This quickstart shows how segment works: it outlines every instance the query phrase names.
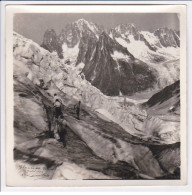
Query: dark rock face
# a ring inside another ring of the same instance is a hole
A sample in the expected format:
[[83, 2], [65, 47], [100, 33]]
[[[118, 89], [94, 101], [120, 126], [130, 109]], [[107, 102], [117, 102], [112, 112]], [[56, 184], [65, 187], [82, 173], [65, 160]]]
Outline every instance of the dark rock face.
[[41, 46], [42, 47], [51, 52], [56, 51], [59, 57], [60, 58], [62, 59], [63, 58], [63, 54], [61, 53], [63, 53], [62, 48], [60, 44], [57, 36], [54, 30], [52, 29], [48, 30], [47, 30], [44, 35], [43, 42]]
[[79, 46], [79, 53], [77, 59], [76, 65], [77, 63], [77, 65], [82, 62], [85, 63], [90, 59], [93, 51], [97, 42], [97, 39], [92, 37], [84, 36], [83, 36], [80, 41]]
[[180, 82], [179, 80], [174, 83], [173, 84], [166, 87], [162, 90], [154, 95], [145, 103], [142, 105], [145, 107], [149, 110], [153, 112], [155, 110], [156, 113], [165, 114], [169, 114], [180, 115]]
[[[180, 168], [179, 168], [181, 163], [179, 162], [181, 161], [180, 156], [180, 142], [178, 142], [174, 144], [162, 145], [151, 145], [150, 148], [153, 154], [158, 160], [160, 167], [167, 173], [166, 176], [161, 177], [161, 179], [166, 178], [164, 177], [171, 179], [179, 179], [180, 177]], [[174, 173], [173, 171], [174, 169]]]
[[59, 41], [61, 45], [65, 42], [66, 43], [68, 47], [72, 48], [78, 43], [79, 39], [79, 32], [77, 28], [71, 24], [68, 24], [65, 29], [62, 30], [58, 37], [59, 37]]
[[144, 105], [151, 107], [157, 104], [160, 104], [175, 96], [180, 96], [180, 80], [177, 81], [171, 85], [170, 85], [166, 87], [162, 90], [151, 97]]
[[[133, 55], [128, 52], [126, 48], [122, 47], [122, 46], [112, 39], [104, 32], [100, 36], [95, 48], [91, 50], [93, 50], [92, 54], [89, 53], [90, 58], [87, 57], [85, 61], [85, 66], [83, 72], [85, 75], [86, 79], [99, 89], [105, 94], [111, 96], [115, 96], [121, 93], [126, 95], [131, 94], [135, 92], [144, 90], [148, 88], [152, 87], [156, 80], [155, 77], [155, 72], [151, 69], [143, 62], [134, 58]], [[119, 59], [121, 58], [114, 59], [113, 56], [115, 51], [125, 56], [127, 56], [126, 59]]]
[[158, 37], [162, 46], [167, 47], [180, 47], [179, 31], [177, 31], [177, 32], [171, 29], [166, 28], [162, 28], [157, 30], [154, 32], [154, 35]]

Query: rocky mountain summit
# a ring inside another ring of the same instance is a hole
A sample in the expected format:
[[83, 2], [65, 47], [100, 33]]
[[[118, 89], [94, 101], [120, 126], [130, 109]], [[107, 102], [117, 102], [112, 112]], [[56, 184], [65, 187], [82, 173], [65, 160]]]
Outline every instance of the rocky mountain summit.
[[84, 61], [85, 65], [82, 71], [84, 74], [86, 79], [93, 85], [100, 89], [102, 93], [112, 96], [117, 96], [121, 94], [128, 95], [132, 94], [135, 92], [146, 89], [152, 87], [155, 82], [155, 71], [151, 68], [150, 68], [143, 62], [139, 60], [134, 58], [134, 56], [130, 53], [121, 45], [108, 36], [104, 31], [100, 36], [98, 41], [89, 59]]

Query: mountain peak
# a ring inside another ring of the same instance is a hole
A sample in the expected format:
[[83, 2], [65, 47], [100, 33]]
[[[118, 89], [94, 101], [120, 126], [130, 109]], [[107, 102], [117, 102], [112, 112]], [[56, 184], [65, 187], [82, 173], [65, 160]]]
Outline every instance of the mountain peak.
[[101, 37], [109, 37], [107, 33], [104, 31], [103, 31], [100, 36]]
[[87, 23], [88, 21], [83, 18], [79, 19], [76, 21], [74, 22], [77, 23]]
[[124, 31], [134, 29], [136, 29], [136, 26], [132, 23], [129, 23], [125, 24], [121, 24], [116, 27], [115, 30], [120, 31]]
[[120, 36], [122, 35], [126, 37], [130, 35], [136, 36], [138, 33], [138, 31], [136, 27], [133, 23], [128, 23], [126, 24], [121, 24], [117, 26], [113, 29], [111, 31], [114, 36]]
[[119, 26], [129, 27], [133, 27], [136, 28], [135, 24], [131, 23], [128, 23], [124, 24], [120, 24]]
[[47, 29], [45, 32], [45, 34], [52, 34], [56, 35], [56, 33], [54, 29]]
[[99, 32], [99, 35], [101, 30], [100, 27], [98, 25], [90, 21], [88, 21], [82, 18], [83, 19], [79, 19], [71, 24], [75, 25], [80, 31], [84, 31], [88, 30], [94, 33], [94, 34], [98, 34]]
[[45, 33], [44, 32], [43, 43], [41, 44], [41, 48], [42, 47], [50, 52], [56, 51], [57, 52], [59, 57], [62, 58], [63, 58], [62, 49], [62, 48], [58, 41], [58, 38], [55, 31], [52, 29], [47, 29]]
[[167, 27], [163, 27], [159, 28], [153, 32], [160, 31], [166, 31], [171, 30]]
[[77, 24], [75, 25], [83, 27], [85, 25], [89, 27], [92, 26], [97, 26], [92, 22], [88, 21], [82, 18], [80, 19], [79, 19], [72, 24]]

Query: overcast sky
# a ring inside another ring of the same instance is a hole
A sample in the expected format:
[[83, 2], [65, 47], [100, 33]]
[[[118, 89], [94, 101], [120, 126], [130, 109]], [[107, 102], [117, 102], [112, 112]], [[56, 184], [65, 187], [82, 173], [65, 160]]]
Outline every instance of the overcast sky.
[[75, 13], [69, 14], [59, 14], [61, 13], [56, 14], [48, 13], [50, 14], [42, 13], [28, 13], [24, 14], [15, 14], [14, 19], [14, 30], [27, 38], [31, 39], [41, 45], [43, 38], [44, 33], [48, 29], [54, 29], [58, 35], [64, 27], [69, 23], [73, 22], [79, 19], [83, 18], [88, 21], [91, 21], [99, 25], [103, 25], [107, 29], [113, 28], [120, 24], [134, 23], [136, 27], [140, 30], [147, 30], [151, 32], [159, 28], [164, 27], [173, 28], [171, 29], [179, 30], [179, 20], [177, 14], [171, 13], [148, 13], [150, 14], [142, 13], [130, 13], [119, 13], [111, 14], [113, 13], [85, 14], [87, 13], [79, 14], [73, 14]]

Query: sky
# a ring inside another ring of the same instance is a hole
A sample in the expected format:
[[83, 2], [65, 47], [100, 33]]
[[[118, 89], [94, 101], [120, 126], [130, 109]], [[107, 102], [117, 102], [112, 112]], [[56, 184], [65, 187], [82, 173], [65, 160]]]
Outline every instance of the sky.
[[57, 35], [61, 32], [61, 31], [67, 24], [75, 21], [79, 19], [83, 18], [88, 21], [90, 21], [102, 26], [106, 29], [113, 28], [120, 24], [134, 23], [138, 30], [146, 30], [152, 32], [159, 28], [166, 27], [176, 30], [179, 30], [179, 20], [177, 14], [173, 13], [96, 13], [92, 14], [88, 13], [20, 13], [14, 15], [14, 31], [34, 41], [39, 44], [41, 44], [43, 39], [44, 32], [48, 29], [54, 29]]

